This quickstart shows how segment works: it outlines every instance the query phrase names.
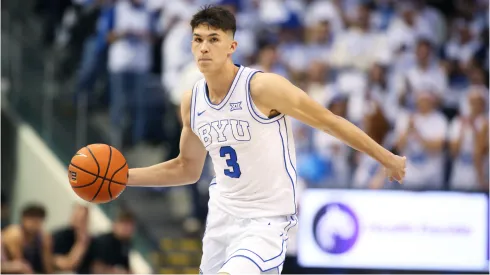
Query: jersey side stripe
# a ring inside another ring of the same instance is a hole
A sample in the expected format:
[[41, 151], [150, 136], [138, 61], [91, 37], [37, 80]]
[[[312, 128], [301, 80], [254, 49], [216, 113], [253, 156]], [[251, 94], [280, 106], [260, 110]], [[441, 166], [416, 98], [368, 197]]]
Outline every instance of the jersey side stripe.
[[295, 167], [292, 162], [292, 158], [290, 154], [291, 148], [291, 146], [294, 146], [294, 144], [290, 144], [289, 142], [289, 138], [290, 136], [288, 130], [286, 118], [285, 116], [284, 119], [283, 119], [286, 132], [286, 142], [288, 153], [289, 160], [292, 168], [294, 170], [295, 176], [295, 185], [297, 182], [297, 176], [298, 178], [297, 172], [295, 168]]
[[195, 116], [196, 102], [198, 91], [198, 86], [200, 81], [199, 81], [197, 82], [196, 82], [193, 88], [191, 99], [191, 120], [190, 120], [192, 132], [193, 131], [195, 132], [194, 128], [195, 120]]
[[247, 106], [251, 116], [258, 122], [262, 124], [268, 124], [277, 121], [283, 117], [284, 117], [284, 114], [281, 114], [275, 117], [271, 118], [265, 118], [261, 115], [258, 114], [252, 100], [250, 88], [250, 81], [253, 76], [257, 73], [262, 71], [255, 70], [251, 70], [251, 72], [247, 78], [246, 83], [246, 93], [245, 97], [247, 102]]
[[[295, 183], [291, 175], [293, 171], [290, 170], [293, 170], [289, 167], [287, 159], [289, 154], [286, 151], [284, 134], [285, 135], [287, 134], [283, 133], [280, 121], [278, 119], [277, 123], [279, 128], [279, 134], [281, 139], [283, 151], [283, 155], [284, 165], [287, 173], [291, 181], [291, 183], [293, 190], [293, 195], [294, 211], [294, 215], [295, 215], [297, 210], [296, 203], [296, 198], [295, 196], [296, 192], [295, 187]], [[289, 149], [290, 148], [286, 149], [289, 150]]]

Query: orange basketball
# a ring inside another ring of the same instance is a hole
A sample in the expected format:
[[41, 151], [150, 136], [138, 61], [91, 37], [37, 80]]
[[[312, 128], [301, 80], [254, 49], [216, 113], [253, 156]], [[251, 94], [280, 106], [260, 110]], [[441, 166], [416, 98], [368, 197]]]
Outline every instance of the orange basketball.
[[68, 169], [68, 175], [71, 186], [76, 194], [81, 198], [87, 201], [95, 203], [106, 203], [115, 199], [125, 190], [128, 176], [128, 166], [125, 157], [118, 150], [111, 146], [104, 144], [93, 144], [82, 148], [75, 155], [72, 159]]

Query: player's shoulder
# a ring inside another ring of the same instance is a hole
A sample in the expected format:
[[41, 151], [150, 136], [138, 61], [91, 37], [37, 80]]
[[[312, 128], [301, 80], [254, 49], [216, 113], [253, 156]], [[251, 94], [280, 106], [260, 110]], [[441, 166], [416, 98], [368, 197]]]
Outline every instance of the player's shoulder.
[[203, 83], [204, 79], [205, 78], [202, 78], [197, 81], [196, 81], [192, 87], [192, 89], [185, 90], [182, 97], [181, 101], [181, 105], [186, 108], [190, 109], [190, 104], [194, 94], [198, 92], [198, 88], [202, 81]]
[[251, 77], [250, 82], [250, 91], [253, 95], [257, 95], [271, 89], [272, 87], [283, 84], [288, 82], [289, 81], [282, 76], [274, 73], [255, 71], [258, 73], [254, 73]]

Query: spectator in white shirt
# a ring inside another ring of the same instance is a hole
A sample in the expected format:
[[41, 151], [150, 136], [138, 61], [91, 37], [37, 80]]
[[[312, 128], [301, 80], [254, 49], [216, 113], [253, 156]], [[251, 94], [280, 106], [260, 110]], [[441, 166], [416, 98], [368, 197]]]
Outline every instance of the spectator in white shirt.
[[326, 64], [322, 62], [318, 61], [311, 62], [305, 77], [306, 81], [304, 89], [307, 94], [321, 104], [324, 105], [327, 103], [328, 98], [332, 96], [330, 91], [327, 86], [329, 81], [330, 71]]
[[432, 45], [430, 41], [424, 38], [419, 38], [416, 49], [415, 62], [407, 71], [398, 72], [397, 83], [397, 90], [399, 94], [405, 101], [405, 105], [411, 108], [415, 102], [415, 99], [413, 95], [413, 91], [417, 91], [425, 89], [429, 87], [439, 100], [443, 98], [447, 89], [448, 83], [447, 77], [445, 73], [434, 57]]
[[391, 51], [395, 56], [405, 51], [412, 51], [415, 47], [418, 37], [423, 36], [433, 38], [432, 33], [435, 31], [431, 28], [430, 23], [418, 14], [413, 3], [409, 1], [401, 2], [403, 1], [397, 2], [398, 6], [397, 7], [399, 17], [393, 20], [388, 29], [388, 33], [387, 33]]
[[450, 180], [450, 185], [451, 189], [464, 190], [488, 190], [488, 135], [484, 134], [488, 132], [488, 115], [485, 111], [486, 107], [486, 100], [484, 92], [480, 89], [474, 89], [468, 93], [467, 100], [470, 106], [470, 111], [469, 115], [460, 115], [453, 120], [450, 126], [449, 136], [452, 165]]
[[320, 61], [325, 63], [329, 62], [334, 40], [334, 35], [331, 29], [330, 21], [319, 21], [313, 26], [307, 29], [308, 40], [306, 44], [305, 53], [308, 63], [315, 61]]
[[152, 59], [151, 46], [153, 34], [152, 18], [151, 12], [146, 6], [143, 0], [131, 0], [127, 1], [118, 1], [113, 9], [104, 14], [103, 23], [109, 31], [108, 38], [109, 43], [108, 62], [108, 68], [110, 75], [110, 88], [111, 96], [110, 113], [112, 124], [111, 136], [112, 144], [117, 147], [121, 147], [125, 124], [125, 109], [130, 106], [134, 114], [133, 122], [134, 126], [132, 137], [132, 145], [137, 144], [144, 140], [147, 118], [145, 105], [146, 99], [145, 93], [146, 89], [147, 77], [152, 64]]
[[339, 33], [343, 31], [345, 24], [346, 17], [343, 10], [340, 5], [336, 1], [320, 0], [316, 0], [307, 6], [304, 17], [305, 25], [309, 27], [314, 26], [317, 22], [326, 21], [330, 22], [333, 33]]
[[436, 98], [432, 92], [427, 90], [421, 90], [416, 92], [416, 110], [412, 113], [409, 112], [400, 114], [397, 121], [395, 129], [396, 141], [396, 147], [399, 152], [407, 157], [407, 167], [406, 176], [403, 186], [409, 189], [440, 189], [443, 187], [444, 167], [444, 152], [443, 150], [447, 133], [447, 120], [442, 113], [436, 110]]
[[280, 63], [284, 64], [288, 71], [290, 78], [294, 81], [301, 77], [306, 70], [308, 66], [308, 61], [306, 53], [306, 47], [302, 40], [302, 34], [296, 28], [283, 27], [279, 32], [279, 36], [278, 55]]
[[[461, 94], [465, 94], [472, 90], [476, 89], [481, 90], [486, 102], [488, 102], [489, 98], [489, 92], [485, 77], [485, 73], [482, 68], [476, 67], [472, 67], [466, 71], [469, 79], [469, 84]], [[465, 100], [467, 96], [460, 96], [458, 99], [459, 104], [459, 108], [460, 114], [467, 115], [470, 113], [470, 108], [469, 101]], [[488, 113], [488, 105], [486, 110]]]
[[390, 124], [394, 124], [400, 107], [397, 95], [390, 77], [389, 78], [388, 68], [382, 64], [377, 63], [372, 66], [370, 70], [368, 79], [365, 97], [366, 102], [365, 105], [373, 105], [381, 110], [384, 117], [388, 120]]
[[357, 9], [357, 17], [353, 24], [348, 30], [336, 37], [330, 60], [331, 60], [332, 66], [344, 68], [354, 68], [366, 71], [377, 61], [382, 60], [389, 62], [391, 58], [387, 37], [382, 33], [377, 33], [372, 31], [370, 18], [371, 10], [367, 4], [360, 4]]
[[429, 25], [431, 28], [433, 40], [432, 41], [439, 47], [443, 43], [446, 38], [447, 31], [447, 27], [444, 16], [440, 11], [435, 8], [428, 5], [426, 0], [415, 0], [414, 5], [415, 9], [420, 17], [424, 19]]
[[190, 47], [192, 39], [192, 31], [188, 21], [181, 17], [178, 22], [174, 24], [172, 28], [168, 32], [162, 45], [163, 69], [162, 76], [163, 86], [168, 90], [175, 89], [178, 84], [177, 80], [181, 71], [189, 62], [193, 61], [193, 58]]
[[470, 29], [469, 23], [461, 18], [456, 20], [453, 24], [453, 28], [454, 32], [450, 40], [447, 44], [445, 48], [445, 54], [447, 59], [455, 61], [460, 70], [463, 71], [467, 68], [471, 60], [476, 52], [480, 47], [481, 43], [478, 38], [474, 35]]

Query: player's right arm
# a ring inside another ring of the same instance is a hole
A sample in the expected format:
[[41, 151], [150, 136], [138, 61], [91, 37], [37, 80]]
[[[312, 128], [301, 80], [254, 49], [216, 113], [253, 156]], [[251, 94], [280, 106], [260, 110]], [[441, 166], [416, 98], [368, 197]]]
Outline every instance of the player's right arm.
[[181, 111], [183, 123], [183, 127], [180, 142], [180, 154], [176, 158], [162, 163], [147, 167], [130, 169], [129, 171], [128, 186], [132, 186], [147, 187], [151, 186], [155, 187], [164, 186], [176, 186], [189, 184], [193, 184], [199, 180], [204, 164], [207, 153], [202, 143], [192, 130], [190, 124], [190, 104], [192, 92], [188, 90], [183, 97], [181, 107]]

